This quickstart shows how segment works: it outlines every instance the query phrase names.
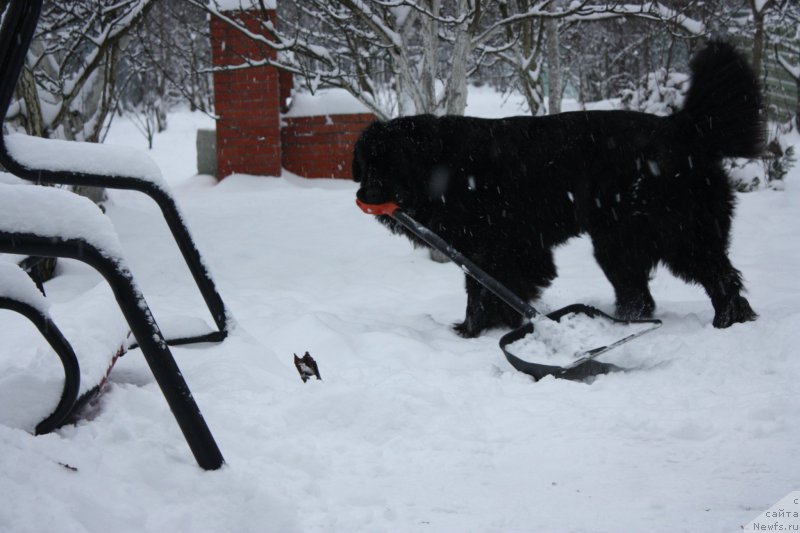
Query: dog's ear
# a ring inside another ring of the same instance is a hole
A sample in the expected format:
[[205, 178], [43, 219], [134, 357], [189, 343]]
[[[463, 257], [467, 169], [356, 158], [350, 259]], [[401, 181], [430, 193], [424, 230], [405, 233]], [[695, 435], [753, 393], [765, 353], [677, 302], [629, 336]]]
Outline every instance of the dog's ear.
[[357, 150], [354, 150], [352, 164], [352, 168], [351, 172], [353, 181], [357, 183], [361, 183], [362, 168], [361, 166], [359, 154]]
[[352, 180], [360, 184], [363, 179], [363, 173], [368, 164], [370, 152], [376, 152], [376, 147], [380, 145], [381, 141], [381, 134], [385, 129], [385, 123], [379, 120], [375, 120], [361, 132], [354, 146], [353, 152], [352, 169]]

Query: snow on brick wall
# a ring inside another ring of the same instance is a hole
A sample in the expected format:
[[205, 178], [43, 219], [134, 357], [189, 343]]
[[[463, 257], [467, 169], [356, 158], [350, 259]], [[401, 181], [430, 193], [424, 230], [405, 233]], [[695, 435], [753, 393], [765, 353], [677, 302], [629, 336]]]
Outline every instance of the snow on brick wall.
[[328, 177], [350, 179], [352, 175], [352, 150], [356, 140], [365, 127], [375, 119], [374, 115], [367, 113], [315, 116], [284, 117], [281, 133], [281, 141], [283, 152], [282, 164], [285, 169], [298, 175], [310, 178]]

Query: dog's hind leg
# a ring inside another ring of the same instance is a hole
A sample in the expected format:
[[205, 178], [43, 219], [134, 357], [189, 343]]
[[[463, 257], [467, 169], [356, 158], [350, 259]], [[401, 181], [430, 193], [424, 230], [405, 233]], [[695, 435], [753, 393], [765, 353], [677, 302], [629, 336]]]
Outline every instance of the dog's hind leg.
[[713, 322], [714, 327], [725, 328], [737, 323], [755, 320], [757, 317], [746, 298], [740, 295], [743, 290], [743, 284], [740, 273], [731, 263], [724, 250], [717, 246], [713, 246], [702, 250], [694, 246], [679, 252], [672, 257], [665, 258], [665, 262], [671, 271], [686, 281], [698, 283], [704, 287], [710, 298], [715, 311]]
[[632, 239], [624, 237], [619, 228], [613, 234], [603, 235], [593, 234], [594, 255], [596, 260], [615, 290], [616, 302], [616, 316], [622, 319], [631, 320], [651, 317], [655, 308], [655, 303], [649, 289], [649, 276], [656, 263], [654, 256], [645, 246], [631, 246]]

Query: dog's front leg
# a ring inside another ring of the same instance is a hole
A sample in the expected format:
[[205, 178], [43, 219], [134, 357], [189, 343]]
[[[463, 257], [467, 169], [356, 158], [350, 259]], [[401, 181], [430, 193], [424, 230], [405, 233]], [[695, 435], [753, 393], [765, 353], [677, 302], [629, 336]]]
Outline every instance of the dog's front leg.
[[465, 283], [467, 295], [467, 303], [465, 317], [464, 321], [453, 326], [454, 331], [459, 335], [465, 338], [473, 338], [478, 336], [482, 331], [488, 327], [486, 319], [483, 298], [480, 294], [485, 290], [482, 286], [469, 276], [465, 276]]
[[464, 322], [454, 325], [453, 329], [461, 336], [467, 338], [473, 338], [478, 336], [484, 331], [493, 327], [518, 327], [522, 322], [522, 317], [510, 307], [471, 277], [466, 276], [465, 281], [467, 296], [467, 304]]

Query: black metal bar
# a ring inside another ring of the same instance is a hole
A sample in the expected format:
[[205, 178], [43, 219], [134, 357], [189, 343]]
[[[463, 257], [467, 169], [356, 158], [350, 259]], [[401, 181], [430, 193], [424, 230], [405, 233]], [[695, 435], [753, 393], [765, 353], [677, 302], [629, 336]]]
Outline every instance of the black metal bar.
[[220, 341], [226, 337], [228, 332], [228, 314], [224, 303], [214, 283], [190, 234], [187, 226], [182, 219], [172, 196], [151, 183], [146, 183], [141, 191], [150, 196], [159, 206], [166, 222], [179, 248], [201, 294], [221, 334]]
[[64, 371], [64, 384], [59, 402], [53, 412], [35, 426], [35, 434], [39, 435], [48, 433], [61, 426], [72, 411], [77, 401], [80, 387], [80, 370], [77, 358], [70, 344], [57, 327], [48, 316], [29, 304], [9, 297], [0, 297], [0, 308], [6, 309], [17, 312], [29, 319], [47, 341], [56, 353], [61, 361]]
[[[71, 171], [56, 171], [26, 167], [14, 159], [8, 151], [4, 137], [0, 133], [0, 162], [8, 171], [21, 178], [38, 183], [90, 186], [139, 191], [151, 197], [159, 207], [166, 222], [218, 329], [219, 332], [172, 340], [172, 344], [187, 344], [193, 342], [213, 340], [222, 341], [228, 334], [228, 314], [224, 303], [183, 220], [172, 197], [154, 182], [129, 176], [100, 175]], [[42, 0], [11, 0], [3, 20], [2, 34], [0, 38], [0, 109], [4, 118], [13, 96], [15, 87], [36, 27], [41, 9]]]
[[157, 325], [143, 296], [136, 286], [132, 276], [119, 260], [111, 258], [89, 243], [80, 239], [63, 239], [20, 233], [0, 232], [0, 251], [17, 254], [65, 257], [79, 260], [95, 268], [108, 282], [154, 376], [197, 462], [204, 470], [219, 469], [225, 461]]
[[393, 218], [400, 223], [409, 231], [419, 238], [447, 256], [467, 274], [472, 277], [519, 313], [528, 319], [532, 319], [540, 315], [540, 312], [494, 278], [436, 234], [399, 209], [393, 212]]

